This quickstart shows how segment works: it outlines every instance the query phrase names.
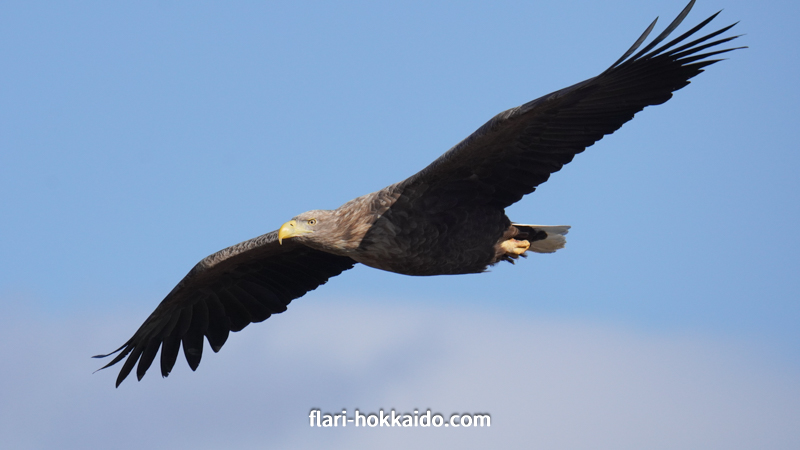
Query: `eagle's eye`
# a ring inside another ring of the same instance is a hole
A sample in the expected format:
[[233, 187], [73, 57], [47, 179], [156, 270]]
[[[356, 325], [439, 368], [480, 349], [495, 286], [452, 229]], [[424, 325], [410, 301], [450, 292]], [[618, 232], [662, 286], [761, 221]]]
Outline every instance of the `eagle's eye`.
[[315, 225], [317, 221], [318, 220], [311, 218], [313, 219], [311, 219], [306, 222], [310, 225]]

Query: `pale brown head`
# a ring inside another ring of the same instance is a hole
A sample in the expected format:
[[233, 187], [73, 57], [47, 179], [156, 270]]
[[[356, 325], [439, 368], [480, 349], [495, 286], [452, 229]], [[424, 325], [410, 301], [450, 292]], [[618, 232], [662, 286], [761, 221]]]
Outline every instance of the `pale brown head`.
[[283, 224], [278, 231], [278, 239], [281, 244], [283, 240], [292, 238], [304, 243], [319, 241], [321, 237], [330, 233], [336, 226], [332, 211], [324, 210], [311, 210], [298, 215], [291, 220]]

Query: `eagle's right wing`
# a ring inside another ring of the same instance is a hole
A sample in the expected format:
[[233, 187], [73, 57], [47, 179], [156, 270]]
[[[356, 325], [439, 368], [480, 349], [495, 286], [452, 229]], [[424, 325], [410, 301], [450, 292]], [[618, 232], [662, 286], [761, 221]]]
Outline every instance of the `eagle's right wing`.
[[182, 344], [186, 360], [193, 371], [198, 367], [202, 355], [204, 335], [214, 352], [218, 351], [226, 341], [230, 331], [239, 331], [251, 323], [260, 322], [272, 315], [285, 311], [291, 301], [323, 284], [330, 278], [353, 267], [355, 260], [319, 251], [291, 241], [279, 245], [275, 231], [219, 251], [200, 261], [172, 290], [127, 342], [114, 352], [96, 357], [104, 357], [120, 352], [105, 368], [118, 363], [127, 356], [116, 382], [117, 387], [126, 378], [138, 361], [137, 378], [142, 379], [161, 347], [161, 374], [165, 377], [171, 372]]

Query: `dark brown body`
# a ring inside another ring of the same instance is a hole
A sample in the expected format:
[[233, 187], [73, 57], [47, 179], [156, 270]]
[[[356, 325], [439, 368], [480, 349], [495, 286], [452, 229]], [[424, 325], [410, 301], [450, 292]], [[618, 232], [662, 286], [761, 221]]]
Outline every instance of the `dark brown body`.
[[444, 209], [411, 207], [403, 204], [409, 199], [401, 196], [399, 208], [390, 208], [378, 218], [363, 238], [353, 259], [375, 268], [408, 275], [433, 275], [479, 273], [484, 271], [488, 266], [497, 262], [497, 245], [512, 227], [510, 221], [503, 212], [484, 205], [474, 205], [460, 204]]
[[[437, 188], [426, 183], [419, 183], [411, 186], [400, 183], [351, 201], [330, 213], [349, 223], [343, 228], [340, 223], [331, 233], [333, 240], [307, 241], [307, 245], [323, 244], [318, 249], [348, 257], [371, 267], [401, 274], [422, 276], [479, 273], [485, 271], [488, 266], [510, 258], [499, 244], [516, 236], [533, 241], [546, 238], [546, 233], [536, 234], [513, 226], [503, 209], [482, 200], [480, 196], [460, 196], [450, 192], [437, 192]], [[364, 230], [361, 240], [340, 234], [344, 229], [348, 233], [353, 230]], [[370, 213], [351, 217], [346, 213], [353, 210], [355, 205], [359, 211]], [[313, 214], [319, 216], [321, 211]]]

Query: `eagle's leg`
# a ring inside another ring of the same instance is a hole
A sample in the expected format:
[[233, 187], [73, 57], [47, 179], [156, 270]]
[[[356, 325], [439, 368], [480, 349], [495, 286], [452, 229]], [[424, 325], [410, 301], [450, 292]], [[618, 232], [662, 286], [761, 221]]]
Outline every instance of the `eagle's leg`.
[[523, 240], [510, 239], [503, 241], [500, 245], [504, 251], [506, 256], [512, 258], [516, 258], [524, 254], [530, 247], [530, 242], [527, 240]]

